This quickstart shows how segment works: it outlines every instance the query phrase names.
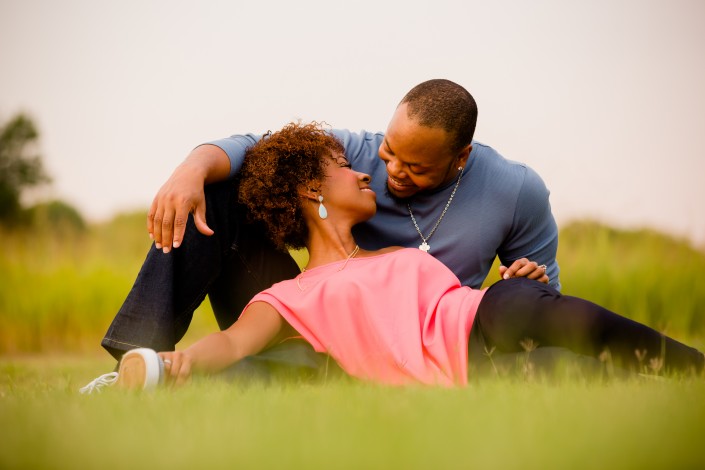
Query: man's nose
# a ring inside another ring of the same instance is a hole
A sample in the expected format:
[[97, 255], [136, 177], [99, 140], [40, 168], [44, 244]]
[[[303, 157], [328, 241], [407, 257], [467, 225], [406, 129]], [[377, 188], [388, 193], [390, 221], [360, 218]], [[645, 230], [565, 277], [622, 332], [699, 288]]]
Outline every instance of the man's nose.
[[387, 161], [386, 167], [387, 169], [387, 173], [391, 175], [399, 175], [402, 171], [402, 166], [399, 161], [395, 158], [392, 158]]

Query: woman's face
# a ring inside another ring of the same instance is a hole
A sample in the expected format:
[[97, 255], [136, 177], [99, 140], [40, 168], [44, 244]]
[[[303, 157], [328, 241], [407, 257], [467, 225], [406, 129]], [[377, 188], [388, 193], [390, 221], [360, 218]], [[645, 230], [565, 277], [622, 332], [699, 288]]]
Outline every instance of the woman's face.
[[376, 195], [369, 185], [371, 179], [369, 175], [352, 170], [351, 166], [344, 154], [335, 151], [326, 161], [325, 178], [321, 186], [321, 194], [324, 198], [323, 203], [326, 207], [330, 215], [334, 214], [338, 217], [350, 217], [354, 224], [370, 219], [376, 213]]

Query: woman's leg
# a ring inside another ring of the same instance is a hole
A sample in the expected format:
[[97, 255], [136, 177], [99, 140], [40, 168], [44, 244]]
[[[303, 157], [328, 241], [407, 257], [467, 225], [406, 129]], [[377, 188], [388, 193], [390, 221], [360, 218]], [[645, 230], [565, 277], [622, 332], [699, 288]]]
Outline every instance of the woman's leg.
[[641, 365], [663, 360], [664, 369], [675, 371], [702, 371], [705, 364], [705, 358], [702, 353], [637, 322], [621, 316], [586, 300], [564, 295], [544, 284], [522, 278], [498, 281], [487, 291], [478, 309], [476, 323], [490, 348], [494, 347], [501, 352], [518, 352], [526, 348], [528, 339], [535, 346], [564, 347], [577, 353], [597, 357], [604, 352], [608, 352], [613, 362], [622, 367], [634, 369]]

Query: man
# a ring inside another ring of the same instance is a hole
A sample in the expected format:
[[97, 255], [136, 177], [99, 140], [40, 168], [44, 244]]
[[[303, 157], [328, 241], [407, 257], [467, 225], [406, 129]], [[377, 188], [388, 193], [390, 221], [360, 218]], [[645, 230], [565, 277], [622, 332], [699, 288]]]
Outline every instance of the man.
[[[527, 276], [560, 288], [556, 259], [557, 229], [548, 200], [549, 193], [539, 176], [525, 165], [506, 160], [490, 147], [472, 141], [478, 112], [474, 99], [463, 87], [447, 80], [431, 80], [414, 87], [400, 102], [385, 133], [332, 131], [345, 145], [345, 152], [354, 169], [372, 175], [371, 187], [377, 194], [378, 214], [370, 221], [355, 227], [356, 240], [366, 250], [392, 245], [417, 247], [431, 253], [453, 270], [463, 284], [479, 288], [497, 255], [503, 263], [499, 273], [505, 278]], [[246, 212], [237, 202], [237, 177], [246, 149], [261, 137], [252, 135], [231, 137], [197, 147], [162, 187], [152, 203], [148, 218], [148, 231], [155, 242], [132, 289], [101, 343], [116, 359], [129, 349], [143, 346], [162, 351], [171, 350], [185, 333], [195, 309], [208, 295], [221, 330], [233, 324], [251, 296], [281, 280], [294, 277], [300, 270], [287, 254], [276, 251], [261, 227], [248, 222]], [[315, 365], [306, 352], [292, 362]], [[284, 351], [282, 361], [287, 361], [296, 354]]]

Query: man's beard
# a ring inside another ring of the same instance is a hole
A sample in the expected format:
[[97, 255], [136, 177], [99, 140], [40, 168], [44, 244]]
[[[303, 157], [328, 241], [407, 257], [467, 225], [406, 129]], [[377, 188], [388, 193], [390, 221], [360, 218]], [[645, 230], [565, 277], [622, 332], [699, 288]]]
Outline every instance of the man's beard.
[[414, 196], [414, 195], [407, 197], [403, 198], [398, 196], [394, 194], [390, 191], [388, 183], [387, 182], [384, 186], [384, 190], [386, 195], [396, 203], [401, 204], [407, 204], [411, 202]]

